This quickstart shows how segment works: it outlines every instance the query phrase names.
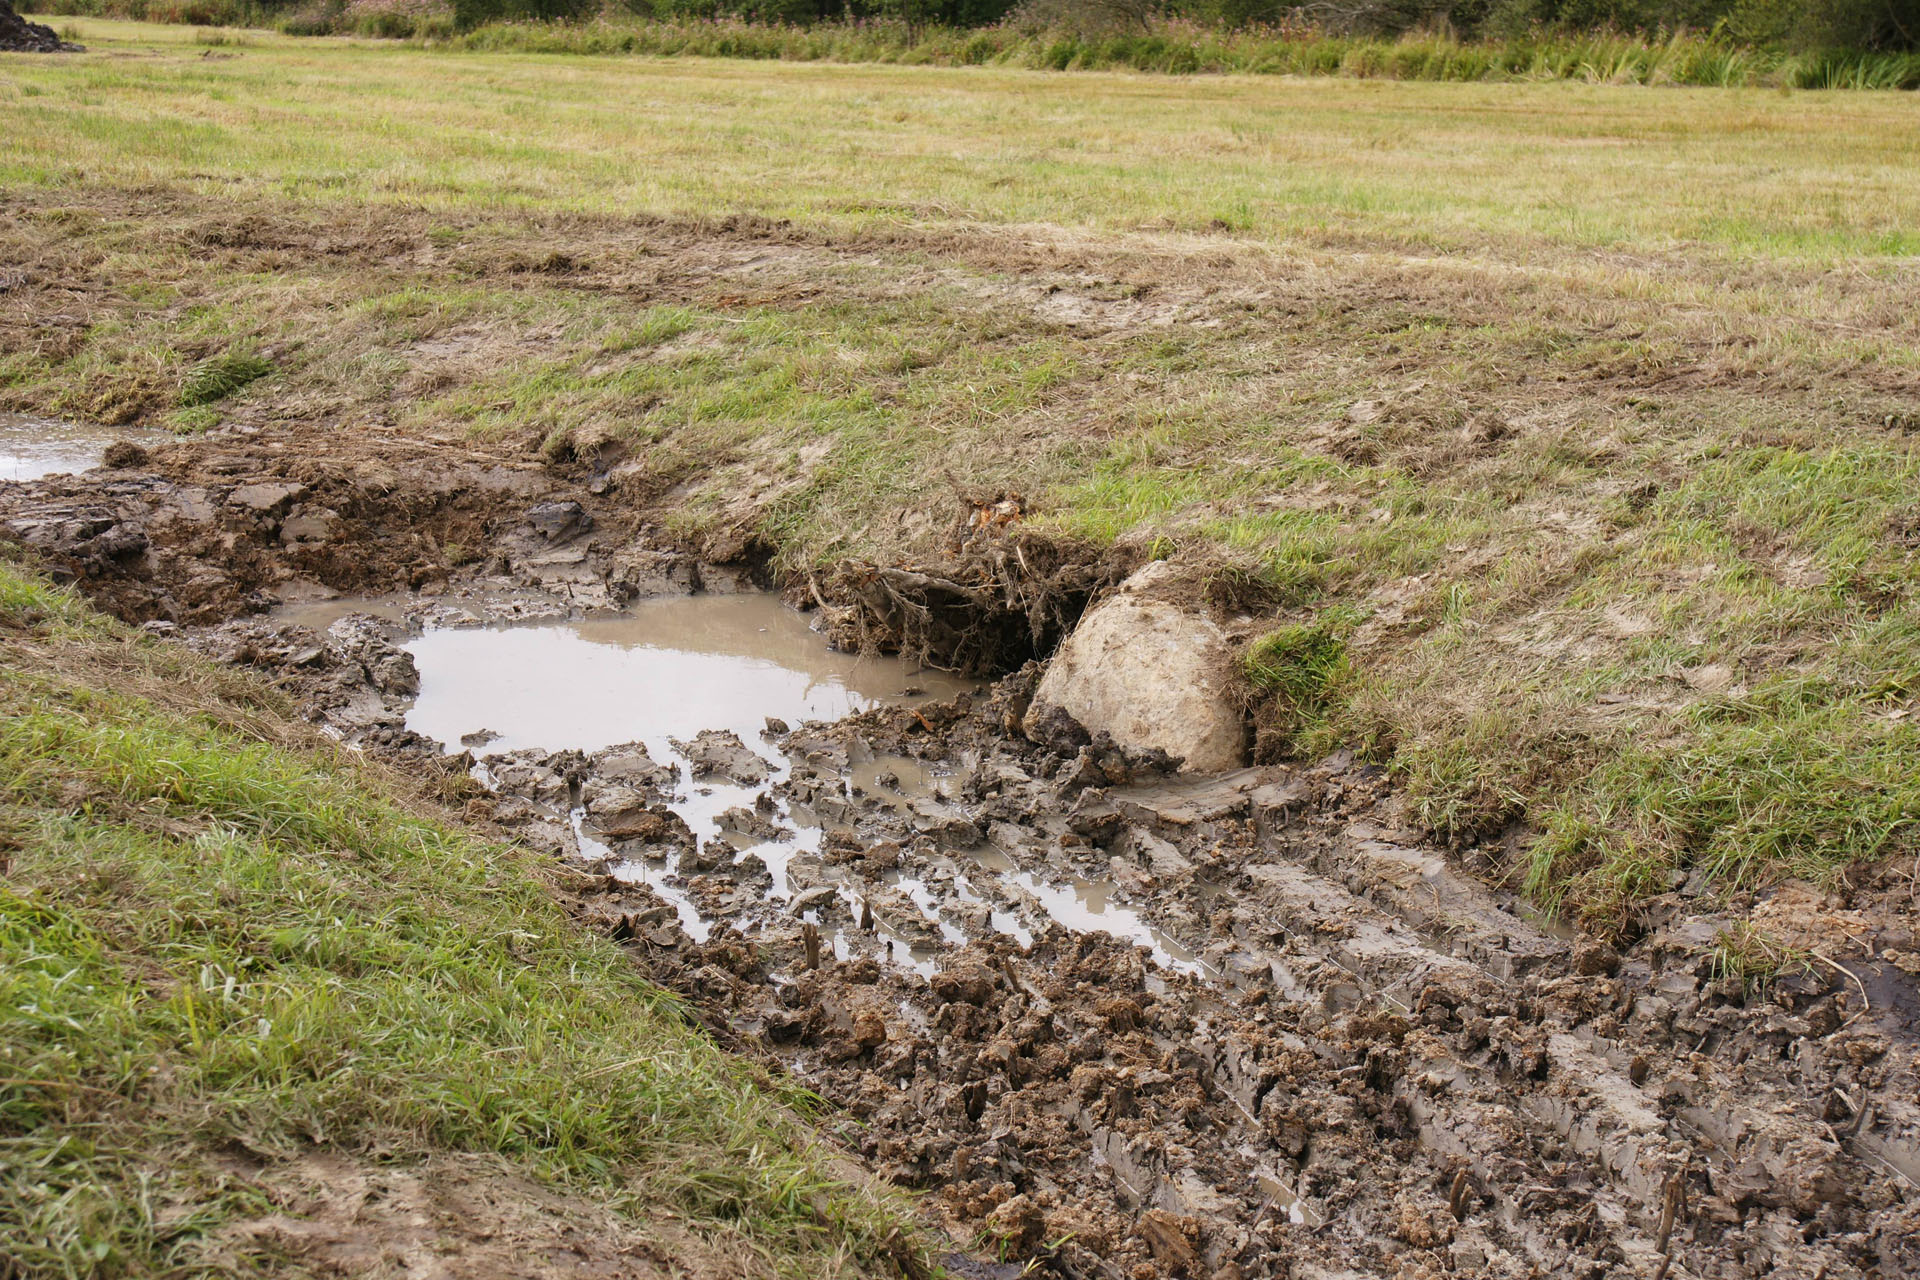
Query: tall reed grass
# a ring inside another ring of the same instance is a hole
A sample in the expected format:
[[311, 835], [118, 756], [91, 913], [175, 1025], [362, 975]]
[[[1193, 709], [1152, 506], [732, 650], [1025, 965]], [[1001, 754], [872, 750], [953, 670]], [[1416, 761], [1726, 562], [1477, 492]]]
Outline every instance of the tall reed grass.
[[485, 25], [452, 37], [444, 43], [470, 50], [894, 63], [912, 65], [991, 65], [1058, 70], [1126, 69], [1165, 74], [1268, 74], [1441, 81], [1554, 80], [1662, 85], [1920, 89], [1920, 54], [1823, 53], [1802, 55], [1751, 48], [1683, 31], [1656, 40], [1618, 33], [1546, 33], [1500, 42], [1470, 42], [1428, 33], [1392, 39], [1261, 29], [1231, 31], [1181, 20], [1159, 21], [1146, 31], [1099, 36], [1021, 30], [1009, 25], [975, 29], [915, 28], [899, 22], [871, 21], [792, 26], [723, 19], [599, 20], [567, 24], [517, 22]]

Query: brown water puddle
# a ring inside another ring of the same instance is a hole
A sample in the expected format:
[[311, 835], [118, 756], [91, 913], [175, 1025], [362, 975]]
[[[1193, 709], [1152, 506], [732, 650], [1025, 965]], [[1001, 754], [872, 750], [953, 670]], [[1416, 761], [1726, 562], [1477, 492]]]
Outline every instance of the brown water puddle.
[[433, 630], [406, 645], [421, 674], [421, 688], [407, 726], [446, 745], [483, 730], [499, 735], [486, 745], [490, 753], [533, 747], [592, 751], [635, 740], [663, 749], [655, 759], [673, 758], [667, 738], [689, 739], [704, 729], [729, 729], [751, 744], [772, 716], [790, 723], [836, 719], [874, 705], [950, 698], [979, 686], [938, 671], [918, 671], [896, 658], [858, 656], [831, 651], [803, 616], [767, 595], [747, 594], [677, 597], [643, 603], [624, 616], [538, 625]]
[[[683, 778], [670, 805], [702, 842], [721, 841], [764, 862], [771, 874], [770, 907], [794, 898], [786, 869], [795, 857], [819, 854], [832, 823], [773, 799], [774, 789], [791, 775], [792, 762], [764, 741], [768, 722], [831, 721], [871, 707], [950, 699], [981, 686], [942, 672], [915, 668], [896, 657], [865, 657], [832, 651], [802, 616], [768, 594], [677, 596], [643, 603], [619, 616], [500, 626], [435, 626], [404, 645], [420, 675], [420, 688], [406, 726], [455, 750], [472, 743], [485, 779], [485, 757], [523, 749], [599, 751], [622, 743], [643, 743], [654, 760], [681, 765]], [[911, 899], [948, 945], [969, 940], [944, 907], [987, 902], [977, 889], [988, 883], [1025, 911], [992, 910], [991, 928], [1030, 943], [1032, 922], [1054, 920], [1076, 931], [1103, 931], [1146, 947], [1163, 967], [1198, 972], [1198, 958], [1113, 899], [1112, 883], [1073, 877], [1055, 883], [1020, 868], [991, 844], [955, 854], [957, 873], [945, 891], [904, 870], [887, 873], [885, 882]], [[773, 766], [765, 784], [749, 787], [718, 779], [694, 780], [673, 740], [688, 741], [704, 730], [729, 730]], [[942, 778], [924, 762], [891, 756], [852, 763], [846, 781], [878, 802], [909, 806], [937, 797]], [[614, 874], [648, 884], [675, 907], [688, 934], [704, 941], [713, 929], [685, 891], [676, 859], [620, 864]], [[287, 619], [322, 627], [354, 611], [399, 621], [405, 614], [401, 601], [331, 601], [282, 611]], [[785, 833], [779, 840], [760, 841], [720, 827], [723, 812], [770, 803]], [[930, 973], [940, 948], [894, 934], [881, 924], [875, 931], [894, 961]], [[573, 833], [583, 856], [609, 854], [573, 814]], [[853, 939], [822, 925], [835, 954], [848, 956]], [[855, 890], [845, 887], [839, 897], [858, 915]], [[818, 911], [805, 910], [800, 917], [820, 923]]]
[[100, 466], [104, 449], [115, 441], [125, 439], [144, 443], [169, 438], [160, 433], [88, 424], [78, 424], [20, 414], [0, 413], [0, 481], [24, 482], [59, 474], [76, 474]]

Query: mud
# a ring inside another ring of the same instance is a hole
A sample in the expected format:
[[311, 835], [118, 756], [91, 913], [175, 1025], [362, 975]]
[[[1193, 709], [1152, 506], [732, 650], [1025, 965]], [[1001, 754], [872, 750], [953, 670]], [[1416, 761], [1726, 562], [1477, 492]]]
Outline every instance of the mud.
[[[679, 940], [650, 893], [628, 884], [581, 896], [581, 913], [630, 943], [740, 1044], [759, 1048], [846, 1110], [842, 1134], [885, 1176], [927, 1191], [955, 1236], [1069, 1276], [1522, 1275], [1904, 1275], [1914, 1268], [1914, 1041], [1905, 1014], [1822, 974], [1780, 983], [1763, 998], [1716, 978], [1710, 948], [1722, 919], [1682, 915], [1627, 954], [1548, 933], [1397, 828], [1394, 801], [1377, 773], [1334, 759], [1315, 769], [1265, 768], [1201, 780], [1169, 778], [1094, 747], [1066, 760], [999, 736], [1007, 699], [1019, 699], [1031, 672], [971, 708], [875, 713], [785, 739], [798, 761], [784, 792], [827, 797], [826, 883], [852, 895], [839, 919], [848, 948], [810, 964], [805, 924], [740, 910], [701, 945]], [[1179, 952], [1172, 956], [1050, 918], [1026, 887], [1066, 877], [1096, 878]], [[845, 794], [845, 759], [903, 748], [949, 776], [937, 802]], [[908, 966], [892, 936], [917, 913], [928, 920]], [[893, 875], [926, 890], [923, 902], [902, 902]]]
[[482, 601], [489, 620], [565, 616], [569, 611], [605, 609], [665, 591], [736, 590], [761, 574], [750, 558], [734, 568], [707, 566], [610, 502], [596, 511], [559, 495], [568, 487], [542, 464], [440, 440], [405, 444], [378, 439], [322, 452], [321, 441], [297, 430], [263, 441], [256, 430], [240, 429], [200, 438], [153, 444], [127, 465], [0, 487], [0, 536], [29, 548], [55, 579], [77, 582], [103, 608], [131, 621], [186, 626], [220, 623], [292, 604], [320, 606], [346, 592]]
[[[769, 549], [750, 537], [693, 545], [669, 531], [639, 497], [646, 464], [612, 445], [590, 464], [556, 467], [510, 448], [359, 433], [347, 439], [321, 427], [293, 425], [271, 432], [239, 425], [185, 441], [151, 437], [116, 444], [115, 465], [0, 484], [0, 539], [26, 546], [55, 580], [78, 583], [97, 604], [125, 620], [169, 627], [203, 627], [297, 606], [304, 620], [325, 626], [343, 595], [356, 598], [351, 608], [394, 612], [401, 598], [444, 605], [449, 620], [536, 620], [615, 611], [661, 595], [730, 594], [773, 586]], [[1007, 669], [1052, 646], [1102, 587], [1123, 577], [1132, 562], [1020, 532], [961, 543], [941, 575], [859, 566], [786, 584], [788, 602], [819, 610], [820, 628], [836, 648], [850, 652], [909, 652], [919, 664], [975, 675]], [[955, 528], [972, 527], [964, 510]]]
[[[1383, 775], [1344, 757], [1195, 777], [1101, 739], [1043, 747], [1020, 732], [1041, 670], [1033, 663], [978, 691], [920, 683], [903, 664], [819, 674], [837, 659], [803, 619], [733, 595], [767, 579], [754, 552], [718, 567], [616, 503], [544, 470], [445, 442], [329, 457], [239, 436], [154, 447], [144, 464], [0, 487], [0, 530], [115, 612], [278, 681], [343, 741], [440, 770], [473, 824], [546, 850], [573, 869], [571, 906], [687, 998], [718, 1038], [787, 1072], [834, 1104], [826, 1126], [880, 1174], [918, 1190], [953, 1238], [993, 1261], [1069, 1277], [1565, 1276], [1894, 1276], [1920, 1273], [1920, 1107], [1911, 868], [1866, 871], [1826, 892], [1785, 885], [1755, 904], [1714, 902], [1684, 883], [1650, 906], [1648, 933], [1623, 951], [1539, 925], [1523, 903], [1420, 842]], [[828, 634], [844, 638], [892, 618], [896, 646], [937, 621], [1002, 665], [1071, 621], [1067, 591], [1021, 610], [1020, 582], [1074, 580], [1092, 596], [1109, 569], [1064, 558], [1009, 576], [855, 569], [803, 592]], [[1752, 916], [1811, 958], [1803, 971], [1751, 992], [1716, 962], [1725, 929]], [[780, 692], [735, 675], [702, 686], [667, 655], [752, 663], [791, 643]], [[730, 611], [779, 620], [734, 634], [687, 619]], [[529, 644], [512, 663], [459, 645]], [[961, 565], [1014, 558], [989, 537]], [[440, 680], [469, 689], [438, 710]]]
[[[721, 727], [585, 749], [468, 741], [487, 789], [470, 811], [578, 868], [573, 908], [687, 997], [718, 1038], [773, 1063], [837, 1106], [829, 1126], [880, 1175], [921, 1191], [950, 1235], [981, 1253], [1067, 1276], [1577, 1275], [1888, 1276], [1913, 1273], [1920, 1147], [1910, 975], [1891, 960], [1795, 976], [1756, 994], [1716, 974], [1714, 945], [1733, 917], [1674, 894], [1657, 929], [1626, 953], [1530, 922], [1522, 904], [1467, 877], [1407, 830], [1384, 777], [1343, 758], [1194, 778], [1101, 741], [1063, 755], [1010, 734], [1040, 674], [1036, 664], [976, 694], [895, 706], [878, 699], [835, 720]], [[411, 734], [440, 668], [390, 622], [348, 616], [326, 633]], [[1770, 929], [1826, 953], [1849, 936], [1900, 961], [1918, 944], [1884, 911], [1848, 910], [1806, 887], [1788, 887], [1756, 910]]]

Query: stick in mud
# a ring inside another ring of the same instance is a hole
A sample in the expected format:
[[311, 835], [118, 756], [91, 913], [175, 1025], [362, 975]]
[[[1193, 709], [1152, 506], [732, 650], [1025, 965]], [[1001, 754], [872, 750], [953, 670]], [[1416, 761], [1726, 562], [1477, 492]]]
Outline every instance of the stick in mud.
[[805, 965], [808, 970], [816, 970], [820, 967], [821, 955], [821, 942], [819, 930], [815, 924], [809, 922], [802, 925], [802, 938], [805, 954]]
[[1456, 1221], [1464, 1221], [1469, 1189], [1469, 1179], [1467, 1169], [1462, 1166], [1456, 1173], [1452, 1183], [1449, 1198], [1449, 1209]]
[[1670, 1239], [1679, 1205], [1683, 1184], [1680, 1175], [1676, 1174], [1668, 1181], [1663, 1198], [1662, 1210], [1656, 1235], [1655, 1249], [1659, 1254], [1668, 1255]]

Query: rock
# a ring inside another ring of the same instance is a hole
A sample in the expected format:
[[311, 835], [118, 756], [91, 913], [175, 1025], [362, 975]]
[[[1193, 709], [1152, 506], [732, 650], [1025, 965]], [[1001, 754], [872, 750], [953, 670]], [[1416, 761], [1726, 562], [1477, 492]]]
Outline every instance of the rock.
[[149, 462], [150, 458], [147, 450], [138, 444], [127, 440], [118, 440], [109, 445], [104, 452], [102, 462], [106, 467], [116, 469], [129, 469], [144, 466]]
[[306, 492], [305, 486], [294, 484], [268, 483], [254, 483], [237, 487], [228, 498], [228, 505], [262, 515], [281, 515]]
[[332, 538], [338, 524], [338, 514], [324, 507], [311, 510], [306, 510], [285, 520], [281, 529], [281, 538], [284, 543], [325, 542]]
[[728, 731], [709, 730], [699, 733], [690, 743], [670, 738], [674, 748], [688, 760], [695, 778], [721, 776], [743, 786], [755, 786], [765, 781], [771, 774], [771, 765], [748, 749], [735, 734]]
[[1126, 582], [1119, 593], [1088, 612], [1052, 658], [1023, 721], [1023, 729], [1032, 739], [1053, 745], [1061, 712], [1092, 734], [1107, 734], [1121, 749], [1162, 752], [1181, 759], [1187, 771], [1212, 774], [1241, 766], [1246, 758], [1246, 724], [1235, 686], [1236, 662], [1224, 635], [1209, 619], [1145, 593], [1159, 576], [1152, 565]]
[[538, 503], [527, 511], [527, 519], [534, 529], [550, 542], [556, 542], [591, 529], [594, 523], [593, 517], [575, 500]]

